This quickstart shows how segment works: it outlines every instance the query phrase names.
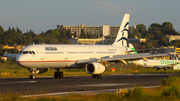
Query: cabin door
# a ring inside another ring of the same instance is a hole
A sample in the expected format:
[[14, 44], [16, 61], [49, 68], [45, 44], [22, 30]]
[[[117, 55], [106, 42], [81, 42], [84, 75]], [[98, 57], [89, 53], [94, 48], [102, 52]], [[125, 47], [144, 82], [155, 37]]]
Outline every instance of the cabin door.
[[39, 50], [40, 56], [40, 60], [44, 60], [44, 54], [45, 54], [43, 49], [42, 48], [38, 48]]

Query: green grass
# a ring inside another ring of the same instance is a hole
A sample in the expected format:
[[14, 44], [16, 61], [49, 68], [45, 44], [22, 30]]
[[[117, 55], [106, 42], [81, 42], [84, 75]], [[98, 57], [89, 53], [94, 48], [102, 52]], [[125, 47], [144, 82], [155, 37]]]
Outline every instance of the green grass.
[[[118, 63], [120, 64], [114, 64], [107, 67], [107, 70], [102, 74], [105, 75], [109, 75], [126, 74], [149, 74], [166, 73], [179, 73], [180, 71], [180, 70], [172, 70], [170, 69], [165, 71], [163, 70], [157, 70], [154, 68], [146, 68], [134, 65], [135, 64], [128, 64], [127, 66], [123, 66], [125, 65]], [[9, 77], [9, 78], [24, 77], [29, 77], [30, 73], [28, 72], [27, 68], [23, 68], [19, 66], [15, 63], [11, 63], [5, 62], [4, 63], [0, 63], [0, 78]], [[60, 70], [64, 72], [64, 76], [91, 76], [91, 74], [88, 74], [85, 69], [62, 69]], [[48, 76], [52, 76], [54, 75], [55, 69], [49, 69], [49, 71], [45, 72], [46, 73], [35, 75], [38, 77]], [[115, 70], [115, 72], [112, 72], [112, 68], [116, 69]], [[5, 74], [8, 73], [8, 75]]]

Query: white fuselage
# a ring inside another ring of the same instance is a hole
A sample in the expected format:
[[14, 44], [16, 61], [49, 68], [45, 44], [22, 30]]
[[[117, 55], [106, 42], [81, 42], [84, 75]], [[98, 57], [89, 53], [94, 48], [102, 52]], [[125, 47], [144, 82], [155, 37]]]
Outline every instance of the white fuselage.
[[[142, 59], [140, 60], [132, 61], [133, 64], [134, 62], [134, 64], [146, 67], [155, 68], [163, 68], [163, 67], [168, 65], [177, 63], [177, 60], [171, 60], [157, 59], [147, 59], [147, 61], [146, 61]], [[179, 66], [180, 68], [180, 64], [175, 65], [173, 66], [174, 68], [173, 67], [174, 71], [176, 69], [180, 69]]]
[[85, 66], [83, 65], [76, 65], [76, 62], [79, 60], [93, 59], [94, 58], [99, 59], [103, 57], [114, 55], [120, 55], [125, 54], [126, 49], [124, 46], [120, 46], [106, 45], [60, 45], [62, 44], [56, 45], [58, 44], [54, 45], [50, 44], [52, 45], [30, 45], [23, 48], [17, 56], [16, 60], [18, 64], [24, 67], [29, 68], [63, 68], [70, 67], [74, 68], [79, 67], [81, 68]]

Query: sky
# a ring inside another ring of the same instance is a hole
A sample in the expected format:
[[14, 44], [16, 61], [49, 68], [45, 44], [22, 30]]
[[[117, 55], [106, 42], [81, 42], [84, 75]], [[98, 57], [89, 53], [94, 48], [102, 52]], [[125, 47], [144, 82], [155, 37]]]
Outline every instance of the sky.
[[84, 24], [90, 26], [99, 26], [103, 25], [108, 24], [112, 26], [120, 25], [123, 18], [124, 14], [129, 13], [130, 15], [130, 27], [139, 24], [145, 24], [147, 29], [153, 23], [157, 23], [161, 24], [164, 22], [172, 22], [173, 26], [176, 31], [180, 32], [180, 10], [179, 12], [180, 4], [180, 0], [1, 0], [0, 5], [0, 25], [4, 28], [5, 32], [8, 28], [17, 27], [24, 33], [30, 30], [34, 31], [36, 34], [40, 34], [42, 31], [45, 32], [50, 29], [56, 29], [58, 24], [67, 25], [79, 25]]

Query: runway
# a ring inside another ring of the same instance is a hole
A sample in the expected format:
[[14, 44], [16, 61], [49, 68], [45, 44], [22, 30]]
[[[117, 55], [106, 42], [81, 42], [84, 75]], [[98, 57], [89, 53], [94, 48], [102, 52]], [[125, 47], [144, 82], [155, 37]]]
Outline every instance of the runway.
[[111, 89], [124, 88], [129, 87], [133, 87], [134, 85], [139, 86], [139, 85], [146, 86], [155, 86], [160, 85], [160, 83], [164, 78], [168, 78], [171, 75], [175, 76], [176, 74], [132, 74], [126, 74], [124, 75], [103, 75], [101, 79], [95, 79], [90, 76], [66, 76], [62, 79], [55, 79], [52, 77], [38, 77], [34, 80], [30, 80], [29, 78], [0, 78], [0, 94], [13, 93], [25, 95], [35, 94], [50, 93], [64, 92], [79, 91], [99, 90]]

